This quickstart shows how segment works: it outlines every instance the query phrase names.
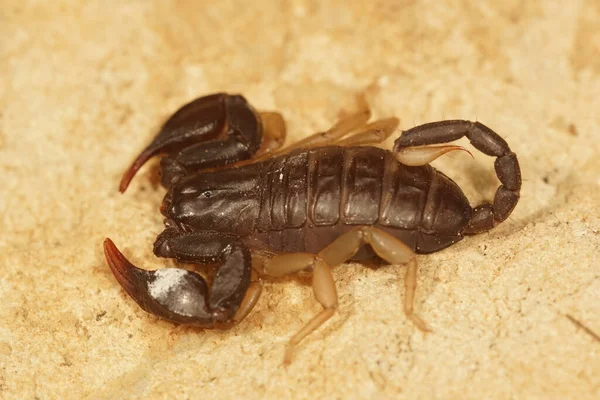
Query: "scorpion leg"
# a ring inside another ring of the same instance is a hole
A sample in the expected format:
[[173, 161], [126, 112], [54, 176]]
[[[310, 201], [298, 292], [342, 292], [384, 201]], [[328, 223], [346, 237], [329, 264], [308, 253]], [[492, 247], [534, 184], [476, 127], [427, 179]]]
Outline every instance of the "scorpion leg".
[[286, 126], [282, 115], [276, 112], [261, 112], [259, 113], [263, 126], [263, 142], [260, 147], [255, 156], [258, 157], [264, 154], [268, 154], [282, 147], [285, 141], [286, 133]]
[[292, 359], [295, 346], [305, 337], [332, 317], [338, 304], [338, 298], [334, 280], [328, 263], [319, 256], [308, 253], [291, 253], [276, 256], [263, 264], [263, 273], [270, 276], [280, 276], [304, 270], [312, 271], [313, 289], [316, 300], [323, 306], [323, 310], [312, 318], [306, 325], [291, 338], [286, 349], [284, 360], [284, 364], [288, 365]]
[[407, 269], [405, 277], [405, 287], [404, 310], [406, 315], [415, 325], [419, 329], [426, 332], [430, 330], [427, 325], [418, 315], [414, 314], [414, 297], [416, 290], [416, 283], [417, 269], [416, 256], [414, 252], [400, 240], [385, 232], [373, 227], [364, 226], [356, 228], [340, 236], [319, 254], [332, 265], [338, 265], [350, 259], [358, 250], [363, 244], [369, 244], [380, 258], [391, 264], [403, 264], [407, 265]]
[[259, 156], [256, 160], [261, 160], [288, 152], [291, 150], [299, 148], [309, 148], [328, 145], [355, 146], [378, 143], [382, 142], [390, 136], [395, 131], [400, 121], [394, 117], [378, 120], [367, 124], [366, 122], [370, 116], [370, 111], [366, 110], [352, 115], [340, 121], [327, 131], [313, 134], [306, 138], [287, 147], [271, 153]]
[[241, 322], [253, 309], [257, 303], [262, 293], [263, 286], [262, 282], [259, 277], [255, 277], [255, 271], [253, 270], [252, 276], [253, 276], [252, 280], [240, 305], [237, 312], [232, 319], [234, 324]]
[[356, 146], [380, 143], [387, 139], [396, 129], [399, 123], [398, 119], [394, 117], [375, 121], [364, 126], [360, 132], [350, 134], [345, 137], [334, 142], [334, 144], [344, 146]]
[[327, 145], [333, 143], [359, 128], [363, 127], [367, 122], [371, 115], [370, 110], [366, 109], [341, 119], [329, 129], [323, 132], [319, 132], [311, 135], [293, 144], [288, 150], [299, 148], [307, 148]]
[[486, 202], [474, 208], [473, 213], [464, 233], [469, 234], [479, 233], [490, 229], [507, 218], [513, 210], [520, 198], [521, 178], [520, 168], [516, 155], [511, 150], [506, 141], [491, 129], [481, 123], [461, 120], [450, 120], [421, 125], [404, 132], [401, 137], [395, 141], [394, 150], [401, 153], [412, 147], [451, 142], [466, 136], [474, 147], [485, 154], [496, 158], [495, 163], [495, 169], [501, 185], [497, 190], [492, 203]]
[[371, 115], [370, 110], [367, 109], [351, 115], [339, 121], [332, 127], [326, 131], [313, 134], [291, 145], [269, 154], [264, 155], [257, 158], [257, 161], [289, 152], [291, 150], [301, 148], [308, 148], [332, 144], [360, 128], [364, 127]]
[[265, 255], [258, 253], [252, 253], [252, 280], [244, 298], [238, 310], [233, 318], [233, 323], [237, 324], [243, 320], [250, 313], [257, 303], [262, 292], [263, 286], [262, 281], [256, 270], [261, 269], [265, 261]]
[[[124, 289], [142, 309], [158, 317], [177, 323], [193, 325], [206, 328], [213, 328], [230, 323], [234, 320], [249, 288], [251, 277], [251, 259], [249, 250], [240, 242], [214, 234], [198, 234], [160, 236], [155, 244], [155, 254], [164, 256], [173, 257], [181, 261], [203, 264], [220, 262], [210, 288], [204, 278], [197, 273], [178, 268], [166, 268], [153, 271], [144, 270], [136, 267], [127, 260], [110, 239], [105, 239], [104, 248], [107, 261], [115, 277]], [[243, 317], [247, 313], [247, 309], [256, 303], [256, 287], [244, 304]]]
[[338, 297], [330, 267], [338, 265], [348, 260], [365, 244], [369, 244], [379, 257], [392, 264], [406, 264], [405, 291], [404, 311], [408, 318], [422, 331], [430, 331], [427, 325], [419, 316], [414, 313], [414, 297], [416, 289], [416, 282], [417, 266], [415, 253], [398, 239], [376, 228], [370, 227], [358, 227], [340, 236], [327, 247], [316, 255], [307, 253], [294, 253], [277, 255], [263, 265], [263, 273], [272, 276], [281, 276], [301, 271], [313, 272], [313, 289], [315, 297], [324, 309], [310, 320], [305, 326], [292, 337], [288, 344], [284, 359], [284, 364], [289, 364], [293, 356], [294, 349], [300, 341], [328, 320], [334, 313], [338, 305]]
[[258, 114], [242, 96], [220, 93], [199, 98], [183, 106], [165, 122], [158, 134], [134, 161], [121, 180], [119, 191], [124, 192], [135, 174], [147, 160], [160, 153], [170, 154], [161, 163], [163, 171], [163, 183], [170, 184], [171, 180], [191, 169], [226, 165], [252, 156], [260, 148], [263, 132], [261, 120]]

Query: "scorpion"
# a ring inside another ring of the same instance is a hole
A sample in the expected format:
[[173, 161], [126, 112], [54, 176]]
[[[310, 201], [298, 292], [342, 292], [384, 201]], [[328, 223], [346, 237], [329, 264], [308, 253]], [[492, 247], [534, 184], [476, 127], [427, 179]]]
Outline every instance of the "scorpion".
[[[421, 332], [431, 330], [413, 308], [417, 279], [416, 255], [437, 252], [461, 240], [464, 236], [487, 231], [506, 219], [515, 207], [520, 197], [521, 173], [517, 158], [503, 138], [482, 123], [463, 120], [448, 120], [424, 124], [402, 132], [391, 151], [374, 146], [389, 137], [400, 124], [396, 117], [371, 122], [369, 109], [341, 118], [332, 128], [312, 135], [287, 147], [282, 146], [286, 133], [284, 118], [277, 112], [257, 112], [242, 95], [219, 93], [199, 98], [183, 106], [166, 121], [156, 136], [124, 174], [119, 190], [123, 193], [140, 167], [151, 158], [160, 154], [161, 183], [167, 190], [160, 209], [165, 218], [165, 228], [154, 243], [154, 255], [175, 259], [180, 262], [207, 266], [209, 272], [203, 275], [183, 268], [141, 269], [130, 263], [109, 238], [104, 241], [105, 258], [113, 274], [122, 287], [143, 310], [167, 321], [204, 328], [227, 329], [242, 321], [256, 305], [262, 290], [262, 276], [277, 277], [295, 273], [311, 275], [314, 297], [323, 308], [288, 341], [283, 364], [291, 363], [294, 350], [303, 339], [333, 316], [339, 302], [331, 268], [351, 260], [379, 259], [389, 264], [405, 266], [404, 314]], [[473, 208], [457, 183], [428, 164], [447, 152], [467, 149], [447, 143], [466, 137], [475, 148], [489, 156], [496, 157], [495, 170], [500, 183], [492, 202], [485, 202]]]

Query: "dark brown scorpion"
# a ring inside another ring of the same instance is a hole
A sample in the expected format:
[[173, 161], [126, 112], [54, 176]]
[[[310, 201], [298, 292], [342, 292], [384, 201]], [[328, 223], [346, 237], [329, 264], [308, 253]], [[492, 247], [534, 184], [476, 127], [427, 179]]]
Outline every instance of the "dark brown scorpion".
[[[167, 154], [161, 161], [161, 182], [168, 190], [161, 207], [166, 227], [154, 244], [154, 254], [187, 263], [215, 265], [207, 280], [198, 273], [178, 268], [166, 268], [153, 271], [139, 269], [126, 260], [109, 238], [104, 241], [105, 256], [114, 275], [123, 288], [145, 311], [172, 322], [208, 328], [226, 328], [241, 321], [257, 303], [262, 287], [260, 276], [280, 276], [300, 272], [311, 273], [315, 298], [324, 307], [289, 342], [284, 361], [289, 364], [295, 346], [334, 314], [338, 301], [331, 268], [349, 260], [361, 260], [376, 256], [390, 264], [406, 265], [404, 312], [420, 330], [428, 331], [427, 325], [413, 310], [417, 269], [415, 254], [435, 252], [461, 240], [464, 235], [487, 231], [507, 218], [518, 202], [521, 180], [518, 158], [499, 135], [481, 123], [457, 120], [429, 123], [404, 131], [390, 151], [368, 145], [381, 142], [395, 131], [399, 122], [395, 117], [368, 123], [369, 111], [360, 112], [343, 119], [327, 131], [315, 134], [287, 148], [279, 148], [285, 136], [285, 124], [278, 113], [259, 113], [240, 95], [215, 94], [197, 99], [179, 109], [164, 125], [156, 137], [125, 173], [119, 189], [124, 192], [136, 171], [150, 158], [158, 154]], [[449, 151], [463, 149], [459, 146], [439, 145], [465, 137], [480, 151], [496, 158], [495, 169], [501, 183], [492, 202], [472, 208], [460, 188], [449, 178], [429, 165], [432, 160]]]

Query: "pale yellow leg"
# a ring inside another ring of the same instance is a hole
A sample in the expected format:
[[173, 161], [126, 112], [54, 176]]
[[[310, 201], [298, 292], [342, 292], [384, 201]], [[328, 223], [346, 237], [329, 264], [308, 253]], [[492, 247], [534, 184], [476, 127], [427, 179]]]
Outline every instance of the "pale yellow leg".
[[413, 258], [409, 263], [408, 261], [405, 277], [405, 287], [404, 310], [406, 316], [421, 330], [425, 332], [430, 331], [427, 325], [418, 315], [414, 314], [414, 300], [417, 282], [417, 266], [416, 259]]
[[387, 118], [369, 123], [362, 127], [360, 131], [351, 133], [340, 139], [336, 140], [333, 144], [344, 146], [356, 146], [376, 144], [382, 142], [392, 135], [399, 123], [398, 118]]
[[289, 146], [268, 152], [259, 156], [256, 160], [261, 160], [289, 152], [291, 150], [299, 148], [309, 148], [328, 145], [333, 143], [337, 140], [358, 129], [364, 126], [370, 117], [371, 112], [367, 109], [351, 115], [339, 121], [332, 127], [326, 131], [313, 134]]
[[251, 283], [242, 301], [238, 310], [233, 318], [233, 322], [236, 324], [240, 322], [250, 313], [257, 303], [259, 299], [262, 292], [262, 281], [257, 281]]
[[325, 309], [314, 317], [297, 333], [291, 339], [285, 353], [284, 363], [289, 364], [293, 356], [294, 347], [305, 337], [324, 323], [333, 315], [338, 304], [335, 285], [329, 266], [336, 266], [350, 259], [362, 245], [369, 244], [378, 256], [391, 264], [406, 264], [404, 311], [407, 317], [422, 331], [430, 331], [427, 325], [418, 315], [414, 314], [413, 307], [417, 281], [416, 277], [417, 267], [415, 253], [397, 238], [379, 229], [370, 227], [357, 227], [339, 237], [317, 255], [306, 253], [295, 253], [279, 255], [274, 257], [263, 264], [263, 273], [272, 276], [281, 276], [302, 271], [311, 271], [313, 275], [313, 288], [316, 299]]
[[263, 139], [263, 143], [254, 158], [268, 156], [283, 146], [286, 136], [286, 125], [282, 115], [276, 112], [259, 112], [263, 126], [263, 131], [264, 135]]
[[367, 109], [351, 115], [339, 121], [331, 128], [324, 132], [319, 132], [309, 136], [293, 144], [289, 149], [298, 148], [307, 148], [328, 145], [343, 137], [361, 127], [365, 125], [371, 116], [370, 110]]
[[415, 253], [402, 242], [388, 233], [373, 227], [359, 227], [344, 234], [318, 254], [325, 260], [331, 260], [331, 264], [344, 262], [354, 254], [362, 244], [370, 244], [376, 254], [384, 260], [391, 264], [403, 264], [407, 265], [407, 270], [405, 279], [405, 303], [404, 308], [406, 316], [422, 331], [430, 331], [425, 322], [417, 315], [413, 311], [413, 306], [417, 282], [416, 278], [417, 270], [417, 266]]
[[310, 270], [312, 273], [313, 289], [316, 300], [322, 305], [324, 309], [314, 317], [299, 331], [291, 338], [286, 349], [284, 360], [284, 364], [288, 365], [292, 359], [295, 347], [302, 339], [315, 330], [329, 319], [334, 313], [338, 305], [338, 301], [337, 292], [331, 271], [326, 262], [320, 257], [316, 255], [307, 253], [292, 253], [277, 256], [266, 262], [265, 261], [263, 272], [268, 275], [273, 276], [281, 276], [296, 272], [303, 270]]

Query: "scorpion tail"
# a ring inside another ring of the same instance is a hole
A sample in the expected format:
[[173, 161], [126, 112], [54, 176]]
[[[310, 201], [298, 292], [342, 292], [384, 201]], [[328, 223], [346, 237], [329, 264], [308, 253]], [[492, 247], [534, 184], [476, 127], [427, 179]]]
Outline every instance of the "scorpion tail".
[[470, 220], [464, 232], [466, 234], [474, 234], [487, 231], [506, 219], [514, 209], [520, 197], [521, 179], [521, 173], [517, 157], [511, 150], [506, 141], [491, 129], [481, 123], [461, 120], [448, 120], [421, 125], [404, 132], [395, 142], [394, 149], [398, 154], [399, 161], [408, 165], [424, 165], [448, 151], [465, 149], [458, 146], [426, 146], [428, 145], [452, 142], [466, 136], [475, 148], [485, 154], [496, 158], [495, 169], [501, 185], [497, 190], [492, 203], [486, 202], [475, 207]]

